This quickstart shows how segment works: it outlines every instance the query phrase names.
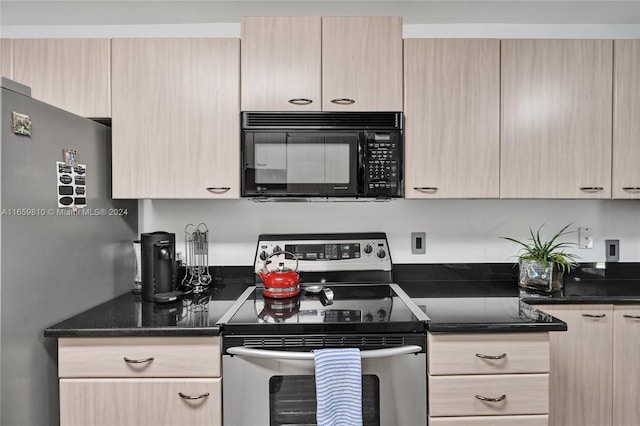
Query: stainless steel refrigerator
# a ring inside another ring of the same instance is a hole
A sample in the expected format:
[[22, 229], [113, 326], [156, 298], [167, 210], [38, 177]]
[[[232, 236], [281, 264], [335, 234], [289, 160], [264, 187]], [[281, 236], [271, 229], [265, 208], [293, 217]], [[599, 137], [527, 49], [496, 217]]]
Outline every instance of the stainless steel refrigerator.
[[59, 424], [56, 339], [42, 337], [45, 328], [91, 307], [131, 290], [133, 281], [133, 254], [132, 241], [137, 237], [137, 200], [116, 201], [111, 199], [111, 172], [110, 127], [75, 115], [31, 98], [29, 88], [3, 78], [1, 100], [1, 216], [0, 347], [1, 380], [0, 395], [1, 403], [0, 424], [8, 426], [38, 426]]

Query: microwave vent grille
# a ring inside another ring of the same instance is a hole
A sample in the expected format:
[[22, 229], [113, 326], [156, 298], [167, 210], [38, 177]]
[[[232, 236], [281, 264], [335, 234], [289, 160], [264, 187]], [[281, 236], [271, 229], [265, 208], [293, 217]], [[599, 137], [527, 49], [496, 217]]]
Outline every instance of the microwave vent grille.
[[280, 112], [242, 112], [242, 129], [362, 129], [397, 130], [402, 129], [402, 112]]

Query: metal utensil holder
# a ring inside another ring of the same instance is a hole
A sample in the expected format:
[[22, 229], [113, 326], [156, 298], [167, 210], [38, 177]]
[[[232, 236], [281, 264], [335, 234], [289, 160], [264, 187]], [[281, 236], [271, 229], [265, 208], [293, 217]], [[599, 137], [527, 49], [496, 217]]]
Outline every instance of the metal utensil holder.
[[208, 239], [209, 231], [206, 224], [201, 223], [196, 226], [189, 224], [185, 227], [185, 260], [186, 274], [181, 284], [190, 288], [193, 293], [200, 293], [205, 291], [206, 287], [212, 282], [212, 278], [209, 272], [208, 249]]

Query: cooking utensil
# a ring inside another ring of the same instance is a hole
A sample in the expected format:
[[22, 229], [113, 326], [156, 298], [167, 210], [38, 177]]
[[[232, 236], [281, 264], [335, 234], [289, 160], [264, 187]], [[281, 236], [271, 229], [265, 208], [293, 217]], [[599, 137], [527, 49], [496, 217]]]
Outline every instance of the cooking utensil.
[[[263, 296], [273, 298], [286, 298], [296, 296], [300, 294], [300, 277], [297, 271], [298, 267], [298, 258], [291, 253], [284, 250], [279, 252], [274, 252], [265, 259], [264, 267], [257, 272], [264, 284]], [[284, 266], [284, 262], [279, 262], [277, 269], [269, 270], [268, 265], [273, 263], [270, 259], [275, 256], [283, 256], [286, 254], [290, 254], [295, 261], [295, 268], [291, 269]]]

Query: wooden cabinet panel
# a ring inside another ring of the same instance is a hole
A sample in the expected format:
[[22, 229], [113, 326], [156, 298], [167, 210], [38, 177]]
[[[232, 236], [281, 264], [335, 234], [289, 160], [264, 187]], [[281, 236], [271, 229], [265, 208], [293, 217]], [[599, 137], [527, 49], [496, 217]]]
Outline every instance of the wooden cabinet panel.
[[612, 198], [640, 198], [640, 78], [640, 40], [614, 40], [614, 74], [613, 137], [613, 157]]
[[[519, 374], [515, 375], [503, 374], [504, 375], [428, 376], [429, 397], [428, 401], [430, 416], [511, 415], [516, 414], [547, 414], [549, 410], [549, 374]], [[481, 401], [477, 396], [488, 398], [501, 398], [496, 402]]]
[[113, 39], [113, 118], [112, 122], [113, 154], [113, 198], [238, 198], [240, 181], [239, 102], [239, 39]]
[[404, 43], [405, 103], [405, 198], [499, 198], [500, 145], [499, 127], [500, 65], [500, 40], [472, 39], [406, 39]]
[[8, 78], [12, 79], [12, 70], [13, 66], [12, 62], [13, 58], [12, 51], [12, 39], [0, 39], [0, 75]]
[[640, 391], [640, 364], [639, 360], [640, 348], [640, 306], [614, 306], [614, 312], [613, 381], [613, 390], [612, 394], [613, 406], [613, 418], [612, 425], [617, 426], [626, 426], [636, 424], [640, 418], [640, 405], [638, 401], [638, 395]]
[[109, 39], [13, 39], [13, 79], [21, 83], [31, 87], [33, 97], [84, 117], [99, 118], [111, 117], [111, 56]]
[[[330, 111], [401, 111], [403, 106], [402, 97], [402, 18], [396, 17], [322, 17], [322, 88], [323, 110]], [[342, 98], [356, 101], [351, 104], [334, 103]]]
[[241, 85], [242, 89], [241, 108], [244, 111], [320, 111], [322, 107], [321, 102], [321, 17], [242, 17], [241, 53]]
[[612, 387], [613, 315], [613, 307], [609, 305], [546, 305], [539, 308], [544, 311], [566, 322], [569, 330], [562, 333], [551, 333], [550, 408], [550, 426], [611, 426], [612, 416], [611, 391]]
[[[537, 373], [545, 373], [549, 371], [549, 333], [462, 334], [428, 334], [428, 345], [430, 352], [428, 363], [428, 371], [430, 375], [475, 374]], [[490, 357], [502, 357], [499, 359], [490, 359]]]
[[[172, 426], [176, 425], [203, 426], [222, 426], [221, 405], [221, 378], [211, 379], [60, 379], [60, 426]], [[200, 399], [187, 400], [180, 397], [179, 393], [189, 396], [209, 395]]]
[[[220, 377], [220, 337], [144, 337], [142, 338], [60, 338], [58, 346], [59, 356], [58, 371], [59, 377], [65, 378], [74, 377]], [[125, 357], [130, 360], [140, 360], [153, 359], [147, 362], [132, 363], [125, 361]]]
[[516, 40], [501, 40], [502, 54], [502, 73], [501, 198], [611, 198], [612, 78], [612, 40]]
[[492, 416], [444, 417], [437, 417], [429, 418], [428, 426], [515, 426], [548, 426], [548, 415], [523, 415], [521, 416]]

